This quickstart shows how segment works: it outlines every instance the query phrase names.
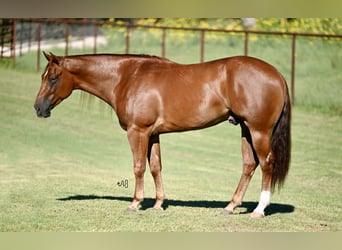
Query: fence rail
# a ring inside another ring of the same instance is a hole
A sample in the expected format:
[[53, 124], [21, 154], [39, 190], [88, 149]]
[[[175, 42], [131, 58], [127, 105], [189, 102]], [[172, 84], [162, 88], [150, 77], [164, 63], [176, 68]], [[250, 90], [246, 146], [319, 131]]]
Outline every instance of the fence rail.
[[[165, 58], [166, 52], [166, 32], [170, 30], [175, 30], [193, 32], [200, 32], [200, 38], [199, 42], [200, 50], [200, 62], [204, 62], [206, 33], [211, 32], [227, 34], [242, 34], [244, 37], [244, 47], [243, 54], [248, 56], [249, 50], [249, 38], [250, 34], [284, 37], [291, 37], [291, 84], [290, 88], [292, 105], [295, 101], [295, 95], [294, 91], [295, 87], [296, 53], [296, 41], [298, 37], [310, 37], [331, 38], [342, 39], [342, 35], [330, 34], [303, 33], [295, 32], [284, 32], [266, 31], [223, 29], [200, 28], [190, 27], [175, 27], [152, 25], [143, 25], [128, 23], [127, 24], [112, 22], [95, 20], [81, 19], [83, 20], [67, 19], [12, 19], [11, 27], [13, 28], [12, 36], [11, 38], [12, 42], [10, 47], [11, 51], [10, 54], [13, 59], [13, 65], [15, 68], [15, 58], [17, 54], [22, 55], [22, 44], [25, 42], [22, 35], [25, 30], [21, 25], [23, 22], [36, 24], [35, 28], [30, 27], [28, 32], [29, 36], [28, 42], [31, 48], [31, 39], [36, 40], [37, 58], [37, 71], [40, 70], [41, 47], [43, 39], [42, 34], [43, 24], [60, 24], [62, 35], [64, 42], [64, 54], [69, 55], [70, 26], [76, 26], [83, 27], [83, 31], [87, 28], [92, 27], [91, 36], [93, 39], [93, 54], [97, 53], [97, 40], [99, 27], [108, 26], [125, 28], [125, 53], [130, 53], [130, 42], [132, 30], [137, 29], [157, 29], [162, 31], [160, 46], [161, 46], [161, 56]], [[2, 58], [4, 48], [3, 43], [1, 43], [1, 56]], [[18, 31], [18, 27], [21, 29]]]
[[5, 57], [13, 57], [13, 65], [15, 65], [15, 58], [13, 54], [15, 50], [15, 22], [11, 19], [0, 19], [0, 59], [4, 58]]

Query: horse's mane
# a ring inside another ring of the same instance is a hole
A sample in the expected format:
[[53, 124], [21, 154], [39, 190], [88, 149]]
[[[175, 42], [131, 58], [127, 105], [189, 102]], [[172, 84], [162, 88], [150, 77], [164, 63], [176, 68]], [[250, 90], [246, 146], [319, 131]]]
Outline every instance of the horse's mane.
[[98, 54], [86, 54], [74, 55], [66, 56], [66, 58], [84, 58], [91, 57], [89, 58], [104, 57], [109, 57], [126, 58], [133, 58], [148, 59], [152, 59], [166, 61], [170, 61], [169, 59], [153, 55], [145, 54], [118, 54], [104, 53], [100, 53]]

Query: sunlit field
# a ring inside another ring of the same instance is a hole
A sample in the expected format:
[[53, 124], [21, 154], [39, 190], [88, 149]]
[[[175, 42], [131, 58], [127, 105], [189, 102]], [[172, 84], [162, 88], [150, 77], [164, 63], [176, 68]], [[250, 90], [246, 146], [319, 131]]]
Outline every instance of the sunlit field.
[[[274, 193], [264, 219], [251, 219], [250, 214], [257, 204], [260, 193], [261, 170], [257, 169], [242, 204], [233, 215], [221, 215], [221, 211], [228, 203], [238, 183], [241, 171], [240, 127], [226, 123], [204, 130], [181, 133], [161, 135], [161, 144], [164, 182], [167, 199], [164, 204], [165, 212], [157, 212], [152, 209], [155, 194], [153, 180], [147, 170], [145, 176], [145, 200], [137, 213], [129, 213], [125, 210], [131, 201], [134, 190], [134, 179], [131, 153], [125, 132], [121, 129], [113, 112], [98, 100], [84, 101], [78, 91], [53, 110], [51, 118], [38, 119], [33, 108], [35, 97], [39, 89], [41, 72], [35, 72], [35, 51], [18, 58], [15, 71], [3, 62], [0, 68], [0, 231], [164, 231], [207, 231], [211, 232], [252, 231], [342, 231], [341, 171], [342, 119], [341, 86], [342, 78], [341, 43], [316, 40], [298, 39], [297, 50], [295, 99], [296, 104], [293, 110], [292, 131], [292, 160], [289, 175], [283, 189]], [[250, 44], [250, 55], [266, 60], [277, 67], [290, 83], [290, 39], [277, 40], [261, 37]], [[239, 37], [227, 38], [214, 42], [207, 40], [205, 60], [235, 55], [243, 53], [243, 41]], [[194, 63], [199, 61], [199, 48], [195, 36], [185, 45], [167, 43], [167, 58], [182, 63]], [[137, 35], [131, 42], [132, 53], [160, 54], [158, 43]], [[123, 43], [118, 34], [117, 41], [110, 41], [109, 45], [99, 48], [99, 52], [124, 53]], [[64, 54], [61, 49], [51, 49], [55, 54]], [[70, 54], [87, 53], [91, 52], [71, 50]]]

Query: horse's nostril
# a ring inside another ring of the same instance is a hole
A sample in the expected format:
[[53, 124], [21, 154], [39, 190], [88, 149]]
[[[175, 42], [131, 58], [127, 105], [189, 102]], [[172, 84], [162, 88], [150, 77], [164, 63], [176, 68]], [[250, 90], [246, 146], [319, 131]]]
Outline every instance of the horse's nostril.
[[[34, 107], [35, 111], [36, 109], [36, 114], [38, 117], [42, 117], [46, 118], [50, 116], [51, 107], [48, 105], [44, 105], [44, 102], [43, 105], [35, 104]], [[45, 104], [47, 104], [46, 102]]]
[[39, 105], [36, 104], [35, 103], [34, 108], [38, 115], [38, 112], [40, 112], [40, 108]]

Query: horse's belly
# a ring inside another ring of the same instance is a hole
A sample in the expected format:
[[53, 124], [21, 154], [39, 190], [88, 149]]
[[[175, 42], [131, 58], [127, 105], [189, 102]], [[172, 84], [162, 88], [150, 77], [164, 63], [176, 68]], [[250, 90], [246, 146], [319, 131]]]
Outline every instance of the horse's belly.
[[227, 119], [228, 117], [228, 110], [225, 106], [218, 102], [209, 102], [196, 104], [193, 103], [185, 105], [178, 105], [167, 108], [169, 109], [164, 109], [163, 119], [159, 123], [160, 132], [184, 131], [189, 130], [198, 129], [207, 127], [212, 126]]

